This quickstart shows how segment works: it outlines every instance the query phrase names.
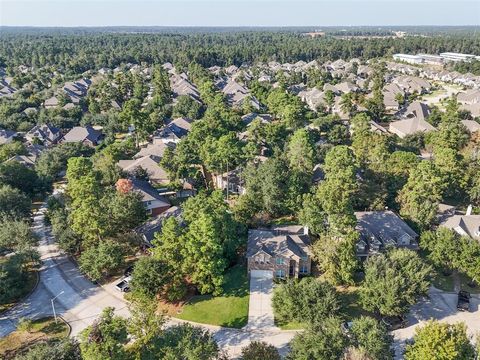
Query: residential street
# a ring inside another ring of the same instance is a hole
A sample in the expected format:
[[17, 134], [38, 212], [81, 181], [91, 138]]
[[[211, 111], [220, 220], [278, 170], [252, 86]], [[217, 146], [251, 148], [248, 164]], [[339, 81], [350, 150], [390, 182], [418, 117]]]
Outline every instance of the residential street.
[[474, 336], [480, 332], [479, 310], [480, 300], [479, 295], [472, 295], [470, 306], [470, 312], [459, 312], [456, 307], [457, 303], [457, 294], [445, 292], [431, 287], [429, 293], [429, 297], [413, 306], [407, 318], [409, 326], [403, 329], [393, 331], [396, 359], [401, 359], [403, 350], [405, 346], [405, 342], [412, 339], [415, 333], [415, 328], [422, 325], [426, 321], [433, 318], [443, 322], [449, 323], [464, 322], [467, 326], [469, 335]]
[[124, 316], [128, 316], [128, 310], [125, 303], [121, 298], [121, 294], [116, 295], [113, 288], [109, 291], [93, 284], [83, 276], [69, 258], [60, 252], [51, 235], [43, 224], [45, 207], [43, 207], [35, 214], [33, 227], [40, 239], [38, 249], [43, 263], [40, 273], [40, 281], [38, 286], [32, 294], [21, 304], [0, 316], [0, 337], [5, 336], [14, 330], [17, 322], [21, 317], [38, 318], [53, 315], [51, 299], [62, 292], [55, 300], [55, 307], [57, 314], [63, 317], [72, 327], [72, 335], [76, 336], [86, 327], [92, 323], [105, 307], [110, 306], [115, 307], [118, 314]]
[[[68, 322], [72, 328], [71, 336], [76, 336], [84, 329], [93, 322], [105, 307], [110, 306], [116, 307], [116, 314], [127, 317], [129, 312], [121, 293], [114, 289], [114, 283], [102, 287], [95, 285], [84, 277], [73, 262], [65, 255], [61, 253], [48, 228], [44, 226], [44, 213], [47, 209], [43, 206], [34, 216], [33, 228], [40, 238], [38, 249], [43, 263], [40, 273], [40, 281], [34, 292], [23, 302], [0, 316], [0, 337], [4, 337], [15, 330], [18, 320], [23, 317], [34, 318], [39, 318], [53, 315], [51, 299], [62, 292], [55, 300], [56, 313]], [[265, 328], [257, 325], [255, 329], [233, 329], [199, 324], [195, 324], [211, 331], [220, 347], [228, 352], [233, 357], [240, 355], [241, 348], [253, 340], [260, 341], [265, 341], [277, 347], [282, 354], [286, 354], [288, 344], [295, 334], [295, 331], [283, 331], [269, 326]], [[171, 319], [167, 325], [172, 325], [184, 322], [176, 319]]]

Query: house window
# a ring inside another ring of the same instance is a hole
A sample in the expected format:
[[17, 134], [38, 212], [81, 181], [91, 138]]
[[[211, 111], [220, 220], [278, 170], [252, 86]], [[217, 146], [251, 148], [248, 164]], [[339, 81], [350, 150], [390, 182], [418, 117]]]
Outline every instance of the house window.
[[284, 259], [279, 257], [277, 257], [276, 260], [276, 264], [279, 265], [283, 265], [284, 263]]
[[300, 274], [304, 274], [308, 273], [308, 268], [306, 263], [302, 263], [300, 267]]
[[285, 270], [279, 269], [281, 270], [277, 270], [276, 273], [276, 277], [279, 278], [285, 278]]

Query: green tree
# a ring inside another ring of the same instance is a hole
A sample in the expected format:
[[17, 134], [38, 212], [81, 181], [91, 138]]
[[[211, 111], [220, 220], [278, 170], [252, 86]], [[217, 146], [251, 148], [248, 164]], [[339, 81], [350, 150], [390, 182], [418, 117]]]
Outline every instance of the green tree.
[[381, 323], [372, 317], [362, 316], [353, 320], [350, 330], [351, 337], [351, 341], [356, 348], [374, 360], [385, 360], [392, 359], [393, 355], [391, 349], [393, 338], [388, 332], [387, 328]]
[[327, 283], [311, 278], [305, 278], [299, 281], [289, 281], [276, 287], [273, 296], [272, 303], [275, 313], [275, 317], [282, 322], [296, 321], [305, 323], [316, 324], [320, 322], [326, 317], [333, 316], [338, 312], [340, 307], [338, 297], [333, 287]]
[[281, 358], [276, 348], [275, 347], [264, 342], [252, 341], [250, 344], [242, 348], [241, 360], [256, 360], [260, 359], [265, 360], [280, 360]]
[[430, 284], [429, 280], [431, 272], [431, 268], [422, 262], [421, 258], [413, 251], [405, 249], [395, 249], [386, 254], [381, 254], [370, 258], [365, 265], [365, 277], [360, 294], [361, 301], [365, 309], [387, 316], [400, 315], [406, 312], [409, 306], [414, 304], [420, 295], [426, 294]]
[[120, 360], [129, 358], [124, 347], [128, 340], [127, 322], [124, 318], [114, 315], [114, 308], [107, 307], [93, 324], [85, 329], [80, 336], [80, 347], [83, 360], [93, 360], [116, 359]]
[[420, 247], [428, 252], [427, 258], [432, 262], [432, 264], [439, 268], [445, 268], [453, 270], [460, 256], [459, 237], [454, 231], [444, 227], [440, 227], [435, 231], [427, 231], [423, 232], [420, 238]]
[[358, 269], [358, 262], [356, 256], [356, 244], [358, 240], [358, 233], [352, 230], [348, 230], [342, 234], [328, 232], [320, 235], [318, 240], [314, 243], [313, 248], [314, 256], [318, 263], [318, 267], [324, 274], [327, 280], [333, 284], [353, 284], [355, 271]]
[[132, 275], [132, 279], [130, 284], [134, 295], [145, 296], [153, 299], [157, 294], [161, 293], [165, 286], [169, 283], [170, 273], [175, 271], [175, 270], [153, 257], [145, 256], [147, 257], [142, 257], [135, 262], [135, 266]]
[[430, 321], [424, 326], [416, 328], [413, 344], [407, 345], [405, 355], [405, 360], [418, 360], [422, 359], [443, 360], [469, 360], [475, 358], [474, 349], [467, 334], [466, 327], [463, 323], [452, 324], [442, 323], [435, 321]]
[[81, 271], [88, 275], [93, 280], [98, 280], [112, 271], [118, 268], [123, 264], [125, 251], [122, 245], [111, 240], [102, 240], [96, 245], [87, 247], [82, 253], [79, 259]]
[[55, 341], [39, 342], [28, 348], [29, 349], [25, 352], [16, 356], [14, 360], [49, 360], [53, 359], [60, 360], [82, 360], [79, 344], [74, 338], [67, 338], [59, 341]]
[[28, 195], [32, 197], [37, 193], [42, 191], [42, 184], [35, 171], [18, 162], [14, 161], [11, 161], [0, 164], [0, 185], [9, 185], [20, 190]]
[[406, 218], [414, 222], [421, 228], [427, 228], [433, 221], [437, 213], [438, 205], [442, 198], [443, 190], [445, 186], [439, 173], [434, 164], [424, 161], [418, 164], [416, 168], [411, 171], [407, 182], [398, 195], [397, 199], [400, 204], [400, 214]]
[[289, 164], [290, 169], [298, 171], [306, 176], [311, 175], [314, 165], [315, 156], [315, 152], [314, 145], [311, 139], [307, 130], [303, 129], [299, 129], [293, 134], [288, 143], [287, 154], [286, 154]]
[[197, 219], [191, 222], [187, 231], [184, 235], [185, 239], [184, 260], [183, 266], [185, 273], [189, 274], [191, 280], [197, 287], [202, 294], [209, 293], [216, 295], [222, 293], [223, 278], [223, 274], [226, 267], [226, 262], [223, 256], [223, 249], [221, 241], [219, 229], [215, 224], [213, 217], [203, 213], [199, 213]]
[[347, 344], [347, 339], [342, 330], [341, 329], [341, 321], [335, 318], [329, 318], [325, 319], [322, 323], [295, 336], [290, 344], [291, 351], [287, 356], [287, 360], [308, 359], [336, 360], [340, 359]]
[[12, 217], [25, 218], [30, 215], [31, 205], [31, 200], [24, 194], [19, 190], [8, 185], [0, 185], [0, 215], [5, 216]]

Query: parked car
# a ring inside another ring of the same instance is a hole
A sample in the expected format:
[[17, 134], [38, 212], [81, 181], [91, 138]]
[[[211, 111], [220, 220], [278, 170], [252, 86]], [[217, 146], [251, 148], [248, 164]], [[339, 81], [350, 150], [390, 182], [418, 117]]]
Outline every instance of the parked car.
[[470, 300], [471, 296], [469, 292], [461, 290], [458, 294], [457, 309], [457, 310], [462, 311], [469, 311], [470, 305]]
[[408, 325], [407, 320], [402, 316], [390, 316], [382, 318], [382, 321], [385, 325], [389, 331], [391, 331], [404, 328]]
[[118, 282], [115, 286], [116, 289], [122, 292], [129, 292], [130, 290], [130, 286], [129, 284], [131, 280], [131, 278], [130, 276], [126, 276], [128, 277], [124, 277], [119, 283]]
[[124, 271], [124, 276], [128, 277], [132, 275], [134, 267], [134, 265], [131, 265], [127, 267]]

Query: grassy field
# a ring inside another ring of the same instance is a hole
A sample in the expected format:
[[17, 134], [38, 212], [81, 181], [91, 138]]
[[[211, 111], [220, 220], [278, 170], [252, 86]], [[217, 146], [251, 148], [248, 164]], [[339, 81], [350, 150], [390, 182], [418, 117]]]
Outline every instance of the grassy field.
[[59, 319], [57, 324], [51, 316], [47, 318], [39, 319], [32, 322], [31, 327], [28, 331], [24, 330], [17, 330], [0, 340], [0, 358], [14, 358], [15, 353], [32, 345], [37, 342], [41, 341], [64, 338], [68, 336], [70, 329], [63, 321]]
[[[0, 313], [7, 310], [16, 304], [20, 300], [24, 297], [30, 293], [36, 284], [38, 275], [37, 271], [35, 269], [31, 269], [28, 273], [27, 281], [23, 282], [18, 285], [22, 286], [22, 287], [19, 293], [14, 297], [3, 303], [0, 303]], [[0, 262], [2, 262], [2, 257], [0, 257]]]
[[201, 323], [236, 328], [240, 328], [246, 325], [248, 319], [249, 285], [246, 267], [238, 265], [231, 268], [227, 273], [225, 277], [224, 292], [222, 296], [215, 297], [210, 295], [193, 296], [187, 303], [176, 317], [185, 320]]

